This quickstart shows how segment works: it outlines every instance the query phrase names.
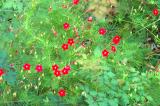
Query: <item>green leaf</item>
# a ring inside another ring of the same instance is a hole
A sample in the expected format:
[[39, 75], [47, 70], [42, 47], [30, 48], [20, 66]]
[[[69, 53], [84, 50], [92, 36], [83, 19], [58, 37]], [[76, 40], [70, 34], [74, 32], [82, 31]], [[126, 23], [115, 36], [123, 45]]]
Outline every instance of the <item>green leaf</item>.
[[111, 81], [112, 86], [117, 86], [118, 84], [117, 80], [113, 79]]
[[93, 103], [94, 105], [94, 101], [92, 97], [93, 96], [88, 95], [86, 97], [86, 102], [90, 105], [88, 106], [92, 106]]
[[6, 73], [6, 75], [5, 73], [3, 77], [5, 81], [8, 81], [6, 82], [10, 85], [14, 85], [16, 82], [16, 72], [10, 71]]
[[0, 67], [2, 67], [7, 61], [6, 62], [7, 58], [7, 53], [5, 51], [1, 51], [0, 49]]
[[17, 8], [19, 13], [23, 11], [23, 3], [21, 2], [17, 2]]
[[97, 94], [97, 92], [95, 91], [91, 91], [90, 94], [92, 96], [96, 96]]
[[94, 50], [94, 56], [96, 57], [100, 57], [101, 55], [101, 51], [99, 47], [96, 47]]
[[105, 98], [103, 99], [99, 102], [98, 103], [99, 106], [111, 106], [108, 104], [108, 100], [109, 99]]
[[129, 105], [129, 100], [127, 95], [126, 94], [122, 94], [121, 101], [121, 102], [123, 106], [127, 106], [128, 103]]
[[106, 75], [110, 78], [114, 78], [115, 76], [115, 74], [110, 71], [109, 72], [105, 72]]
[[7, 9], [12, 8], [14, 3], [14, 1], [12, 0], [7, 0], [4, 4], [2, 8]]
[[52, 92], [49, 92], [47, 96], [50, 103], [56, 103], [60, 102], [60, 97], [58, 96], [53, 95]]
[[113, 99], [108, 101], [109, 102], [109, 106], [118, 106], [118, 100], [117, 99]]

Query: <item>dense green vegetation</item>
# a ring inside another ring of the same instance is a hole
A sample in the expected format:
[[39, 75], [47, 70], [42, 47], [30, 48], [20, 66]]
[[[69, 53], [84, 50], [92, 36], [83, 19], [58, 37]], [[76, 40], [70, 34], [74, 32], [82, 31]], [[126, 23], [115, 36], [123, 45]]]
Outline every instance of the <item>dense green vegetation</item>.
[[80, 106], [152, 106], [160, 106], [160, 98], [159, 94], [160, 90], [160, 78], [159, 74], [160, 68], [160, 50], [158, 46], [160, 43], [160, 25], [159, 17], [160, 1], [158, 0], [118, 0], [120, 1], [112, 0], [107, 2], [104, 0], [93, 0], [91, 1], [85, 0], [16, 0], [0, 0], [0, 77], [0, 104], [8, 106], [26, 106], [30, 105], [37, 106]]

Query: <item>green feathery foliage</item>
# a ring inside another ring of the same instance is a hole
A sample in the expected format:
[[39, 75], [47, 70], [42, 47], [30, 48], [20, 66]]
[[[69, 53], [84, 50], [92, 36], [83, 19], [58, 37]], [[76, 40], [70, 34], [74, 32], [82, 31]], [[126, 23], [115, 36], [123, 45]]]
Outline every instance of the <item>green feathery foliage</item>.
[[[107, 2], [106, 5], [99, 5], [103, 4], [104, 0], [96, 1], [96, 0], [87, 2], [87, 1], [80, 0], [78, 4], [74, 5], [71, 0], [34, 0], [30, 1], [18, 0], [9, 0], [11, 1], [2, 0], [0, 3], [0, 32], [0, 46], [0, 69], [3, 68], [5, 73], [0, 80], [0, 104], [5, 105], [19, 105], [58, 106], [74, 105], [87, 106], [123, 106], [132, 105], [130, 106], [144, 105], [155, 106], [160, 105], [159, 100], [159, 96], [153, 93], [152, 88], [153, 90], [152, 83], [158, 86], [159, 76], [155, 76], [150, 73], [148, 78], [148, 69], [147, 64], [154, 62], [151, 57], [147, 58], [151, 50], [144, 43], [149, 35], [155, 39], [155, 42], [159, 42], [159, 39], [157, 31], [159, 26], [159, 17], [153, 15], [152, 10], [156, 8], [159, 10], [159, 1], [154, 0], [150, 0], [143, 2], [140, 0], [118, 0], [120, 1], [113, 0], [111, 3]], [[51, 66], [57, 64], [60, 68], [57, 70], [62, 70], [67, 64], [72, 68], [67, 75], [62, 75], [57, 78]], [[69, 46], [68, 50], [63, 50], [62, 45], [67, 43], [69, 38], [74, 39], [74, 45]], [[119, 44], [114, 45], [112, 41], [115, 35], [119, 35], [121, 40]], [[63, 98], [58, 95], [60, 89], [66, 90], [66, 94]], [[104, 49], [108, 50], [109, 54], [107, 58], [102, 56], [102, 52]], [[99, 28], [106, 28], [106, 34], [100, 35]], [[27, 71], [25, 71], [24, 65], [28, 63], [32, 67]], [[37, 72], [36, 65], [42, 65], [42, 72]], [[96, 13], [103, 8], [111, 10], [103, 13]], [[68, 23], [70, 26], [68, 30], [63, 29], [64, 23]], [[91, 8], [94, 3], [94, 11], [90, 12], [85, 11]], [[117, 50], [113, 53], [110, 46], [115, 46]], [[154, 88], [156, 94], [160, 91], [158, 87]], [[89, 16], [93, 18], [92, 22], [87, 21]], [[157, 63], [159, 57], [156, 57], [155, 63]], [[97, 17], [97, 14], [101, 14], [102, 16]], [[95, 4], [100, 1], [102, 3]], [[152, 79], [152, 77], [156, 79], [156, 81]]]

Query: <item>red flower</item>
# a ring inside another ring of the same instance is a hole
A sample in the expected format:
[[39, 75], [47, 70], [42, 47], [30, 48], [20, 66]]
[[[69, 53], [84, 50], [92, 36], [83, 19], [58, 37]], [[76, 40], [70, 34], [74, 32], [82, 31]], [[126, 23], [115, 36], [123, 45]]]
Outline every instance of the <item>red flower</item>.
[[121, 38], [119, 37], [121, 36], [116, 35], [112, 40], [112, 41], [114, 44], [118, 44], [119, 43]]
[[64, 67], [66, 70], [70, 71], [71, 69], [72, 68], [68, 65]]
[[60, 95], [58, 96], [64, 97], [62, 96], [66, 96], [66, 91], [64, 89], [60, 89], [58, 93]]
[[54, 70], [54, 74], [56, 77], [61, 76], [61, 75], [60, 71], [56, 70], [55, 72]]
[[68, 74], [69, 70], [68, 70], [64, 68], [63, 67], [62, 72], [64, 75], [67, 74]]
[[23, 65], [24, 70], [30, 70], [30, 64], [27, 63]]
[[111, 47], [112, 52], [116, 52], [116, 47], [114, 46]]
[[43, 68], [42, 69], [42, 65], [37, 65], [36, 68], [37, 73], [38, 72], [42, 72]]
[[3, 69], [0, 68], [0, 77], [4, 74]]
[[159, 13], [158, 9], [155, 9], [152, 11], [155, 16], [157, 16]]
[[74, 39], [70, 38], [69, 40], [68, 38], [68, 43], [71, 47], [74, 43]]
[[55, 65], [52, 65], [52, 70], [56, 71], [56, 69], [57, 71], [59, 67], [56, 63]]
[[106, 29], [104, 28], [100, 28], [99, 30], [99, 34], [104, 35], [106, 34]]
[[68, 48], [68, 44], [63, 44], [62, 47], [63, 50], [67, 50]]
[[90, 17], [92, 16], [88, 17], [88, 22], [92, 22], [92, 17]]
[[102, 56], [104, 57], [108, 57], [109, 53], [105, 48], [102, 52]]
[[65, 23], [64, 22], [63, 27], [65, 30], [69, 29], [70, 26], [69, 23]]
[[79, 0], [72, 0], [73, 4], [76, 5], [79, 3]]

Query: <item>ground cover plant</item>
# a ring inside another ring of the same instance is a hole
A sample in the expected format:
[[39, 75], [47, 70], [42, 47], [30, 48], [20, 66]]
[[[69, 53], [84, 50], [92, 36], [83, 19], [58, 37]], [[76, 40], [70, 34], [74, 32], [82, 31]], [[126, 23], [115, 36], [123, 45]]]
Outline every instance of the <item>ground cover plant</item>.
[[0, 3], [0, 83], [0, 104], [6, 106], [68, 106], [160, 106], [160, 97], [159, 95], [160, 89], [159, 85], [160, 79], [159, 73], [160, 69], [160, 27], [159, 29], [160, 21], [159, 14], [160, 4], [160, 0], [75, 0], [34, 0], [30, 1], [24, 0], [1, 0]]

